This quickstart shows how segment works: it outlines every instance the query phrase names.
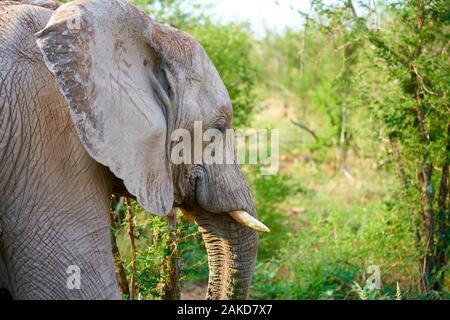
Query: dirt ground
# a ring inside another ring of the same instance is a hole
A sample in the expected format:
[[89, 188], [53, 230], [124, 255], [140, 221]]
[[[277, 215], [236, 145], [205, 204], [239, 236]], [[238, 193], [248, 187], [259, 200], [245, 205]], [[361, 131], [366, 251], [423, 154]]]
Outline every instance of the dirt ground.
[[203, 283], [192, 283], [189, 287], [181, 289], [181, 299], [184, 300], [204, 300], [207, 290], [207, 284]]

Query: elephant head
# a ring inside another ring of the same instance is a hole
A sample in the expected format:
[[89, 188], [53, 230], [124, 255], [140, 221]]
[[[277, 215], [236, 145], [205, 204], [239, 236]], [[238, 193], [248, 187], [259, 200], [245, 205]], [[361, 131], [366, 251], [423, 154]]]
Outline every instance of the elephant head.
[[[175, 129], [182, 129], [194, 136], [195, 123], [201, 123], [202, 130], [215, 129], [219, 134], [232, 127], [232, 107], [228, 93], [218, 73], [202, 47], [190, 36], [178, 30], [158, 23], [124, 0], [80, 0], [58, 7], [45, 28], [36, 35], [38, 45], [44, 56], [45, 62], [57, 81], [60, 91], [70, 106], [71, 116], [83, 145], [92, 157], [111, 171], [146, 210], [158, 215], [167, 215], [173, 207], [181, 207], [183, 212], [191, 214], [198, 224], [203, 235], [209, 258], [209, 285], [207, 299], [245, 298], [248, 293], [257, 254], [258, 234], [256, 230], [263, 231], [268, 229], [258, 221], [250, 190], [237, 163], [221, 163], [185, 162], [176, 164], [170, 159], [175, 142], [170, 138]], [[229, 144], [225, 144], [228, 152], [234, 153]]]

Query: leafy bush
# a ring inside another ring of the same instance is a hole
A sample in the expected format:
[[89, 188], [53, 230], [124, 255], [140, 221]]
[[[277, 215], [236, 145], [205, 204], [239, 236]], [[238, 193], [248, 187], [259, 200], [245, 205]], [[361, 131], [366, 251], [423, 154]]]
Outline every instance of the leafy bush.
[[[355, 207], [349, 210], [341, 208], [331, 208], [321, 213], [312, 213], [307, 217], [309, 226], [298, 230], [286, 240], [275, 260], [269, 260], [258, 266], [255, 278], [257, 282], [255, 285], [256, 297], [264, 297], [269, 287], [270, 298], [281, 299], [339, 299], [358, 298], [354, 293], [353, 286], [355, 281], [363, 284], [366, 278], [365, 270], [372, 265], [377, 265], [381, 270], [381, 277], [383, 285], [383, 290], [388, 292], [390, 287], [398, 281], [410, 281], [417, 277], [418, 272], [414, 247], [414, 240], [411, 231], [404, 222], [405, 214], [387, 210], [386, 206], [379, 207]], [[406, 277], [409, 279], [399, 279], [398, 276]]]

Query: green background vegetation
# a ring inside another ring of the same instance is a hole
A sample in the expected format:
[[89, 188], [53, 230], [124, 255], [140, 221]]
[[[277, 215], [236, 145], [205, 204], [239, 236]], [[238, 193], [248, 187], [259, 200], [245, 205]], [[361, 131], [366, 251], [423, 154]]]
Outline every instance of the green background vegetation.
[[[204, 47], [219, 71], [230, 93], [234, 108], [234, 123], [236, 127], [279, 128], [281, 132], [281, 166], [278, 175], [261, 176], [257, 167], [243, 167], [253, 190], [259, 217], [272, 231], [261, 236], [260, 249], [250, 299], [448, 299], [448, 284], [447, 268], [449, 197], [448, 193], [449, 131], [450, 110], [448, 93], [450, 74], [449, 53], [450, 9], [447, 1], [406, 0], [388, 4], [379, 2], [377, 10], [361, 1], [355, 11], [351, 1], [336, 1], [332, 7], [314, 0], [309, 14], [299, 13], [298, 29], [287, 29], [280, 34], [268, 31], [263, 39], [255, 39], [246, 24], [217, 23], [208, 18], [206, 8], [194, 3], [183, 12], [182, 1], [135, 0], [134, 2], [159, 21], [168, 23], [193, 35]], [[144, 212], [133, 202], [136, 243], [136, 299], [168, 299], [165, 289], [170, 281], [168, 274], [169, 264], [176, 260], [181, 270], [181, 298], [203, 298], [208, 276], [206, 253], [196, 226], [179, 215], [177, 230], [170, 230], [165, 219]], [[127, 230], [126, 207], [113, 204], [116, 226], [114, 230], [128, 277], [132, 266]], [[373, 265], [379, 266], [381, 274], [381, 289], [372, 289], [366, 283], [371, 274], [366, 269]]]

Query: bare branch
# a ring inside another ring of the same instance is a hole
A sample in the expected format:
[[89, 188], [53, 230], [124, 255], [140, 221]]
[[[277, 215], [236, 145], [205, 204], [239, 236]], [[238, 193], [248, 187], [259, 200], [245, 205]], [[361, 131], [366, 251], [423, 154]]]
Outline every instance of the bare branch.
[[352, 0], [347, 0], [347, 5], [350, 9], [352, 13], [354, 19], [357, 19], [358, 17], [354, 6]]
[[135, 292], [136, 264], [135, 241], [134, 227], [133, 214], [130, 200], [127, 196], [125, 199], [125, 204], [127, 208], [128, 234], [130, 242], [130, 250], [132, 262], [132, 267], [130, 281], [130, 300], [134, 300], [135, 296]]
[[311, 135], [313, 136], [316, 141], [319, 141], [319, 139], [315, 132], [313, 130], [309, 128], [305, 125], [301, 123], [296, 120], [290, 119], [291, 123], [307, 132]]
[[[110, 220], [112, 229], [111, 234], [111, 239], [112, 251], [114, 259], [116, 276], [121, 292], [123, 296], [130, 296], [130, 293], [127, 279], [126, 274], [121, 256], [117, 243], [115, 235], [115, 229], [118, 227], [114, 218], [114, 214], [112, 210], [110, 210]], [[124, 198], [120, 197], [120, 202], [119, 200], [118, 208], [122, 203]]]

